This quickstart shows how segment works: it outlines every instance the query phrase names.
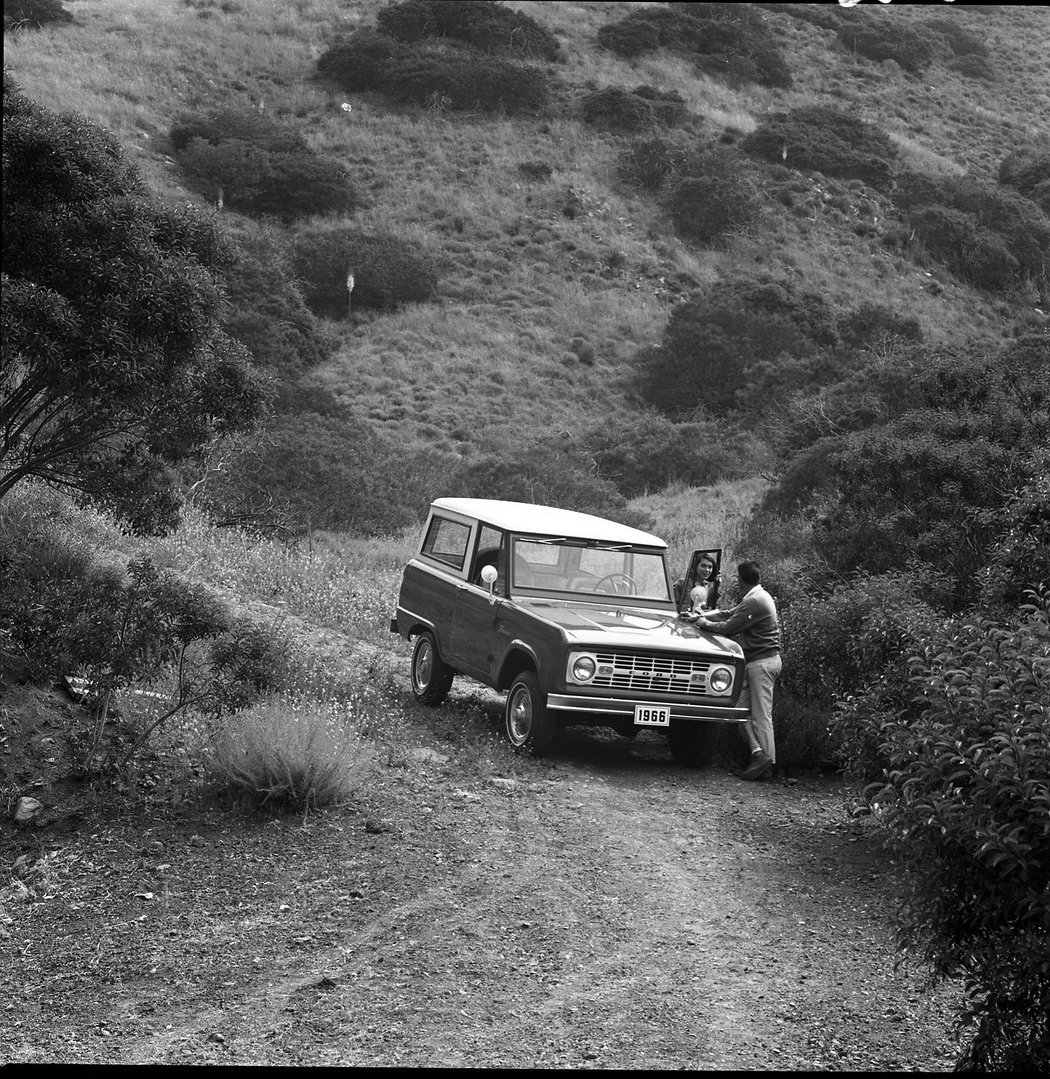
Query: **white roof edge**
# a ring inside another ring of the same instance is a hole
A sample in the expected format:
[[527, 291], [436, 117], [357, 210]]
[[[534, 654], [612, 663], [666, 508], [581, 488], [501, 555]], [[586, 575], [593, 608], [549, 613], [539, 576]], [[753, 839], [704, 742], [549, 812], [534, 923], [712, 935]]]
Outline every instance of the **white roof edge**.
[[494, 527], [513, 532], [564, 536], [574, 538], [633, 544], [666, 549], [667, 543], [658, 537], [635, 528], [582, 512], [527, 503], [475, 498], [452, 498], [437, 498], [432, 504], [432, 508], [446, 510], [481, 520]]

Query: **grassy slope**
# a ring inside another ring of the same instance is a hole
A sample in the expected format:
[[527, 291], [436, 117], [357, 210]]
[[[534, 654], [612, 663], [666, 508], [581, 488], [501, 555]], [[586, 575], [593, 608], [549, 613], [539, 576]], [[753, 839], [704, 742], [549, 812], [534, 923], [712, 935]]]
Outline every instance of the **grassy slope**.
[[[919, 79], [849, 55], [826, 30], [776, 14], [768, 14], [797, 80], [791, 91], [726, 87], [666, 55], [650, 55], [630, 64], [596, 47], [595, 30], [636, 5], [553, 2], [516, 4], [560, 35], [568, 61], [553, 68], [566, 89], [558, 114], [543, 122], [392, 109], [376, 98], [356, 96], [349, 115], [338, 108], [343, 99], [308, 81], [315, 59], [339, 31], [371, 22], [379, 1], [298, 0], [294, 3], [143, 0], [71, 0], [78, 24], [5, 38], [5, 63], [28, 94], [55, 109], [78, 109], [115, 129], [160, 195], [185, 200], [164, 136], [177, 112], [220, 104], [261, 104], [274, 115], [303, 124], [317, 148], [345, 159], [370, 197], [358, 223], [414, 238], [431, 250], [443, 269], [439, 301], [341, 327], [342, 348], [315, 376], [344, 396], [356, 412], [408, 443], [417, 441], [470, 455], [547, 432], [572, 432], [596, 419], [622, 424], [636, 408], [630, 394], [632, 356], [658, 338], [675, 295], [667, 281], [704, 282], [763, 270], [817, 290], [844, 308], [871, 299], [918, 317], [933, 340], [997, 339], [1009, 332], [1024, 297], [988, 297], [938, 272], [943, 288], [923, 269], [854, 234], [848, 218], [823, 205], [808, 218], [789, 215], [773, 202], [760, 229], [717, 250], [692, 248], [675, 238], [655, 203], [617, 183], [614, 164], [622, 142], [574, 120], [574, 100], [585, 86], [650, 84], [683, 94], [707, 135], [749, 131], [765, 112], [815, 101], [837, 104], [880, 124], [897, 140], [906, 163], [933, 172], [973, 171], [992, 180], [1005, 152], [1032, 136], [1050, 107], [1050, 83], [1043, 58], [1050, 52], [1050, 12], [1042, 8], [854, 8], [853, 17], [916, 19], [946, 16], [985, 39], [1003, 79], [993, 85], [964, 79], [939, 65]], [[528, 181], [516, 166], [542, 160], [555, 170], [547, 182]], [[582, 212], [570, 219], [562, 211], [571, 190]], [[593, 349], [593, 363], [580, 363], [581, 345]], [[883, 223], [893, 224], [893, 208], [882, 206]]]

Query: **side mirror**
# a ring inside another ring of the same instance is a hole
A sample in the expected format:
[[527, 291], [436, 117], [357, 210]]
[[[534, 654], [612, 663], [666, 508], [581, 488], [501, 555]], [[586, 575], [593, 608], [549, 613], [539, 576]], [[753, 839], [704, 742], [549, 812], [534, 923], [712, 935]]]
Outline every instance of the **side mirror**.
[[493, 598], [493, 586], [498, 577], [498, 573], [494, 565], [485, 565], [481, 571], [481, 579], [483, 583], [489, 587], [490, 598]]

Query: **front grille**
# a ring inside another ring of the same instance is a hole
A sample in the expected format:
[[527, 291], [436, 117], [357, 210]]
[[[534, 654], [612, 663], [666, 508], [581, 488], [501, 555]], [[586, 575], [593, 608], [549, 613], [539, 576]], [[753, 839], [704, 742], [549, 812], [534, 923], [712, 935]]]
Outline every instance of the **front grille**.
[[712, 665], [711, 661], [667, 653], [622, 653], [600, 652], [596, 654], [597, 673], [590, 685], [619, 689], [642, 690], [702, 696], [707, 695], [707, 675]]

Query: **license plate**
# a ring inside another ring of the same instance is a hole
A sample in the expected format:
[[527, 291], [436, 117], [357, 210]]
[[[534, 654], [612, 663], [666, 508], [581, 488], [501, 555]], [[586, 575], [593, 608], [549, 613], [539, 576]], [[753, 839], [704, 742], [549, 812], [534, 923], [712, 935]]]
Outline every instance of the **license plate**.
[[635, 709], [634, 720], [635, 725], [662, 727], [668, 727], [670, 722], [670, 710], [668, 706], [646, 705], [636, 705]]

